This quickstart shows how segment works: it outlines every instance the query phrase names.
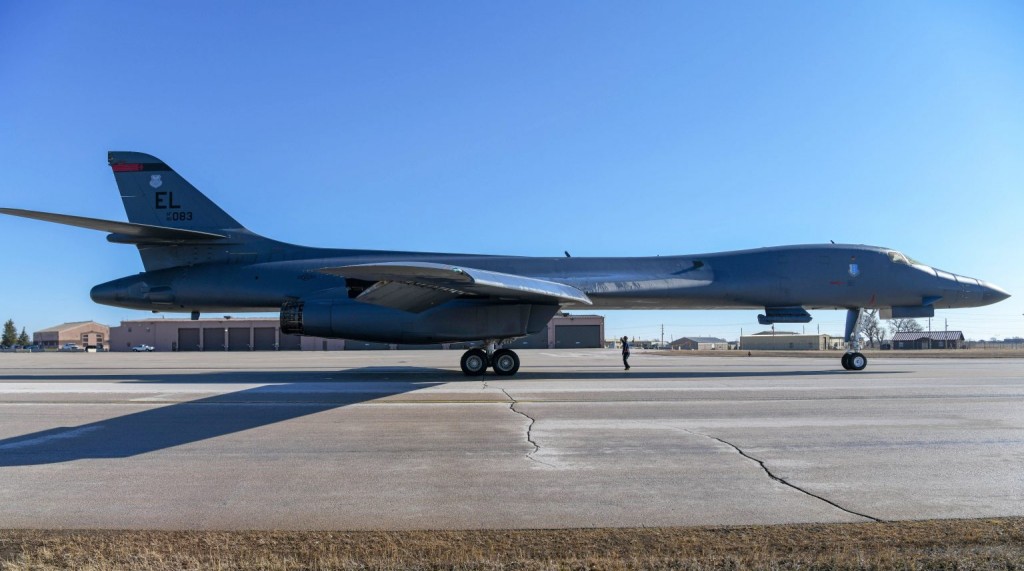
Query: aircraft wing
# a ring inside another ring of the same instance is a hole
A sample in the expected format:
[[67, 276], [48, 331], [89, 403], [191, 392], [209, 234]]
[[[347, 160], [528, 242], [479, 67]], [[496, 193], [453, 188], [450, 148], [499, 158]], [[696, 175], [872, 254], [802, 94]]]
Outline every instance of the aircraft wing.
[[552, 304], [568, 303], [593, 304], [585, 293], [571, 286], [546, 280], [485, 270], [425, 262], [389, 262], [324, 268], [320, 272], [352, 279], [377, 282], [357, 297], [359, 301], [418, 313], [461, 295], [474, 295]]
[[0, 213], [96, 230], [109, 232], [117, 236], [119, 242], [128, 243], [170, 242], [187, 241], [205, 241], [226, 238], [224, 235], [199, 231], [134, 223], [114, 221], [37, 211], [7, 208], [0, 208]]

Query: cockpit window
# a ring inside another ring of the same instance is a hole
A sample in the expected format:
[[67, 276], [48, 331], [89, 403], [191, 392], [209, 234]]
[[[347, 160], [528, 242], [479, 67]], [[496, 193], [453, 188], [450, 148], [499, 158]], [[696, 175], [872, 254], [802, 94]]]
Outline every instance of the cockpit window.
[[907, 265], [911, 264], [910, 260], [904, 255], [902, 253], [895, 251], [889, 251], [888, 255], [891, 261], [895, 263]]
[[934, 273], [932, 268], [912, 258], [906, 256], [900, 252], [896, 251], [888, 251], [887, 254], [891, 261], [894, 263], [906, 265], [910, 265], [930, 273]]

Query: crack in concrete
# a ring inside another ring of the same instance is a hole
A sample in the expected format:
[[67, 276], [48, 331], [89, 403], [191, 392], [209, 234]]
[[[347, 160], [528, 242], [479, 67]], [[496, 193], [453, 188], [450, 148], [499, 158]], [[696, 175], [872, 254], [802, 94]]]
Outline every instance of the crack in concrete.
[[723, 439], [686, 429], [680, 429], [693, 435], [707, 438], [728, 446], [734, 450], [743, 457], [748, 459], [757, 463], [761, 468], [771, 479], [810, 497], [817, 499], [830, 505], [837, 509], [849, 514], [876, 522], [887, 522], [885, 520], [848, 509], [822, 496], [813, 493], [792, 483], [772, 473], [763, 461], [748, 454], [737, 446]]
[[554, 466], [533, 456], [541, 449], [539, 445], [532, 437], [532, 427], [537, 420], [520, 410], [516, 409], [517, 401], [508, 393], [506, 389], [502, 388], [500, 389], [510, 401], [510, 410], [513, 412], [526, 418], [530, 421], [527, 427], [526, 435], [526, 439], [535, 449], [527, 454], [527, 458], [533, 461], [549, 467], [554, 468]]

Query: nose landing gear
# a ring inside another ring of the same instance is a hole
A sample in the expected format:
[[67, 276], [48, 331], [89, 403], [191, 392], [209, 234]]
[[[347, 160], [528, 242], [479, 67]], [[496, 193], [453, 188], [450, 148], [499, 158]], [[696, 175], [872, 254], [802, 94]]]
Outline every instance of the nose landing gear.
[[859, 371], [864, 369], [867, 364], [867, 358], [859, 352], [845, 353], [840, 361], [844, 369], [848, 370]]
[[492, 367], [497, 376], [512, 376], [520, 369], [520, 358], [515, 352], [509, 349], [501, 349], [495, 350], [495, 342], [488, 342], [486, 351], [478, 348], [470, 349], [463, 354], [460, 364], [463, 372], [466, 376], [474, 376], [483, 375], [488, 367]]
[[844, 369], [854, 371], [860, 371], [867, 367], [867, 358], [860, 351], [860, 344], [859, 335], [864, 309], [848, 309], [845, 335], [846, 339], [850, 344], [850, 350], [841, 359], [841, 363]]

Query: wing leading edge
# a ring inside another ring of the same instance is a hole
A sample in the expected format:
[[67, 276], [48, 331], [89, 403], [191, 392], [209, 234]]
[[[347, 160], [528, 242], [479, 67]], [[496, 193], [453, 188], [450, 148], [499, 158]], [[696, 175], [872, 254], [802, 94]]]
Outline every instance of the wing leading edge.
[[5, 208], [0, 208], [0, 213], [102, 231], [110, 232], [115, 237], [117, 242], [137, 244], [150, 243], [162, 243], [206, 241], [225, 239], [224, 235], [200, 231], [92, 218], [28, 210]]
[[592, 302], [585, 293], [571, 286], [551, 281], [517, 275], [429, 262], [389, 262], [324, 268], [318, 271], [328, 274], [376, 283], [359, 295], [356, 299], [363, 302], [418, 313], [462, 295], [475, 295], [549, 304], [574, 303], [592, 306]]

